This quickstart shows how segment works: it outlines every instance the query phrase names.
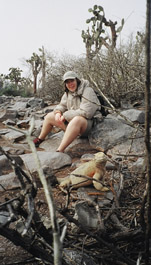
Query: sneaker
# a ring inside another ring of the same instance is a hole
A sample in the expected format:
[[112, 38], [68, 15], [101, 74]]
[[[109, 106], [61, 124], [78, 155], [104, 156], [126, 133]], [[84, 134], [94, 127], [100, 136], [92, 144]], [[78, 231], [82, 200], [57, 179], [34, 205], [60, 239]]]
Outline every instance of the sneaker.
[[36, 137], [33, 141], [35, 145], [35, 147], [39, 147], [39, 146], [44, 140], [41, 139], [37, 137], [37, 139]]

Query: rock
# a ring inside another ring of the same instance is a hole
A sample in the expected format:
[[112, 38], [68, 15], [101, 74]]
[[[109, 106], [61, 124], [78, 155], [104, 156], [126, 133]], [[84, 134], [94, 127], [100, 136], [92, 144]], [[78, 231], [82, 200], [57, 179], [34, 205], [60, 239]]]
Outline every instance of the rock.
[[18, 146], [14, 144], [13, 147], [11, 147], [7, 146], [2, 148], [7, 152], [12, 155], [20, 155], [25, 153], [25, 145], [22, 147], [23, 146], [18, 144]]
[[83, 156], [82, 154], [81, 161], [84, 162], [89, 161], [93, 159], [94, 157], [94, 155], [92, 154], [84, 154]]
[[9, 189], [19, 188], [20, 187], [20, 183], [14, 172], [11, 172], [11, 173], [3, 175], [0, 176], [0, 191], [4, 191], [5, 188], [6, 190]]
[[56, 185], [57, 184], [58, 184], [57, 178], [56, 177], [53, 172], [52, 168], [49, 167], [44, 165], [42, 168], [45, 176], [47, 180], [48, 185], [50, 185], [52, 187]]
[[93, 228], [97, 228], [99, 224], [98, 216], [96, 211], [94, 207], [91, 206], [91, 208], [88, 204], [88, 202], [84, 201], [80, 202], [79, 202], [75, 204], [75, 213], [77, 216], [78, 222], [82, 224], [83, 226], [83, 223], [85, 227]]
[[135, 134], [136, 130], [128, 139], [121, 143], [115, 146], [108, 152], [115, 158], [120, 154], [124, 155], [125, 154], [138, 154], [142, 155], [143, 152], [144, 154], [145, 146], [143, 132], [138, 131], [135, 136]]
[[10, 216], [8, 212], [4, 211], [0, 211], [0, 228], [6, 225], [9, 220], [10, 220]]
[[2, 123], [5, 125], [9, 125], [14, 126], [16, 123], [10, 119], [8, 119]]
[[[12, 169], [12, 167], [11, 163], [5, 155], [0, 155], [0, 175], [5, 174], [5, 172], [6, 172]], [[14, 154], [15, 155], [11, 155], [11, 157], [17, 164], [21, 166], [23, 163], [21, 159], [18, 155]], [[5, 149], [4, 147], [3, 149]]]
[[[52, 169], [58, 169], [63, 167], [67, 165], [71, 165], [71, 161], [72, 163], [70, 156], [64, 153], [54, 152], [52, 152], [38, 151], [37, 154], [39, 158], [40, 162], [42, 166], [45, 165], [46, 167], [50, 167]], [[37, 165], [36, 165], [34, 157], [32, 153], [30, 154], [25, 154], [20, 156], [24, 163], [27, 169], [32, 173], [36, 172], [37, 170]]]
[[4, 96], [0, 96], [0, 104], [6, 105], [4, 104], [6, 103], [10, 103], [13, 98], [14, 97], [11, 97], [3, 95]]
[[[82, 253], [79, 251], [71, 249], [66, 249], [64, 248], [63, 250], [65, 254], [64, 258], [66, 262], [66, 264], [71, 265], [71, 264], [82, 265], [80, 264], [89, 265], [97, 265], [91, 257], [84, 253]], [[81, 262], [82, 260], [82, 264]]]
[[97, 146], [99, 146], [106, 150], [115, 146], [121, 143], [126, 141], [134, 131], [134, 128], [124, 123], [116, 117], [109, 114], [104, 120], [104, 121], [97, 124], [91, 131], [88, 138], [91, 145], [94, 146], [97, 142]]
[[24, 128], [28, 129], [29, 127], [30, 117], [29, 119], [23, 120], [17, 122], [17, 126], [20, 128]]
[[131, 169], [132, 170], [136, 172], [134, 173], [141, 173], [145, 172], [145, 167], [146, 169], [145, 165], [145, 161], [144, 158], [141, 157], [137, 159], [137, 161], [132, 164]]
[[[137, 122], [141, 124], [144, 124], [145, 122], [145, 112], [140, 110], [134, 109], [129, 109], [127, 110], [121, 111], [121, 114], [127, 118], [131, 121], [133, 122]], [[119, 114], [117, 118], [123, 120], [124, 122], [124, 118], [122, 118]]]
[[24, 110], [27, 106], [27, 102], [19, 101], [18, 102], [14, 102], [16, 103], [12, 106], [10, 108], [11, 111], [16, 110], [16, 111], [20, 111]]
[[109, 114], [104, 120], [103, 122], [100, 122], [96, 124], [96, 125], [91, 131], [88, 138], [89, 138], [90, 145], [95, 146], [96, 144], [105, 150], [111, 149], [111, 153], [126, 152], [127, 152], [131, 144], [132, 144], [131, 150], [134, 150], [131, 152], [136, 152], [136, 148], [138, 153], [142, 151], [140, 150], [144, 150], [144, 132], [138, 129], [126, 124], [123, 120]]
[[4, 172], [5, 172], [12, 169], [11, 163], [10, 163], [5, 155], [1, 155], [0, 158], [0, 175], [4, 174]]
[[11, 130], [10, 131], [3, 136], [2, 136], [4, 140], [5, 138], [6, 142], [8, 140], [13, 142], [17, 142], [20, 141], [25, 138], [25, 135], [24, 134], [17, 131]]
[[26, 143], [16, 143], [14, 142], [10, 144], [8, 141], [8, 145], [3, 147], [3, 149], [9, 153], [10, 154], [14, 155], [17, 154], [15, 155], [19, 154], [17, 155], [21, 154], [20, 155], [25, 153], [26, 152], [30, 153], [31, 151], [31, 150], [28, 144]]
[[107, 160], [106, 166], [106, 170], [116, 170], [116, 165], [108, 161]]
[[[40, 148], [42, 148], [46, 151], [56, 151], [58, 147], [59, 146], [64, 134], [63, 130], [62, 132], [61, 130], [60, 132], [52, 134], [51, 135], [50, 137], [40, 144]], [[78, 139], [76, 139], [67, 147], [65, 151], [68, 152], [72, 147], [77, 145], [81, 143], [88, 143], [88, 139], [76, 138]]]
[[10, 132], [10, 129], [1, 129], [0, 131], [0, 135], [4, 135]]
[[39, 98], [33, 98], [35, 97], [31, 98], [28, 100], [27, 106], [33, 109], [34, 108], [36, 107], [37, 109], [37, 107], [44, 108], [45, 104], [44, 105], [44, 100]]
[[[110, 204], [113, 199], [113, 194], [110, 190], [102, 193], [102, 192], [96, 191], [96, 189], [92, 187], [80, 187], [79, 189], [78, 187], [77, 194], [79, 199], [82, 200], [90, 201], [92, 204], [95, 203], [96, 200], [99, 196], [98, 205], [101, 207], [105, 206], [110, 205]], [[95, 193], [97, 192], [97, 194]]]
[[1, 122], [7, 120], [7, 119], [16, 120], [17, 116], [17, 114], [18, 114], [16, 110], [5, 109], [5, 111], [4, 109], [1, 113], [0, 111], [0, 120]]

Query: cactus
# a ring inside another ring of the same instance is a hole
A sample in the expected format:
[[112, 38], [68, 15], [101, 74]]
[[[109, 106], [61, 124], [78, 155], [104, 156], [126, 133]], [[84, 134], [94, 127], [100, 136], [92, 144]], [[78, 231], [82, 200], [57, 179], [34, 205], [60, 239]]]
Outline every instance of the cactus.
[[33, 53], [30, 59], [26, 60], [26, 62], [30, 64], [32, 68], [33, 78], [34, 76], [34, 82], [33, 86], [34, 94], [36, 94], [37, 90], [37, 78], [42, 66], [42, 61], [39, 55], [35, 53]]
[[[94, 5], [93, 8], [89, 8], [88, 11], [94, 15], [90, 18], [86, 20], [87, 25], [88, 24], [92, 23], [91, 29], [91, 33], [88, 27], [87, 31], [82, 30], [82, 32], [81, 36], [86, 47], [86, 53], [88, 61], [90, 61], [100, 50], [103, 44], [106, 48], [115, 48], [116, 46], [117, 37], [117, 33], [121, 32], [122, 29], [124, 25], [124, 19], [122, 19], [121, 24], [121, 26], [116, 29], [117, 22], [112, 22], [111, 20], [107, 21], [105, 17], [105, 13], [103, 8], [102, 6]], [[104, 36], [105, 32], [105, 27], [110, 27], [111, 31], [111, 40], [106, 36]]]

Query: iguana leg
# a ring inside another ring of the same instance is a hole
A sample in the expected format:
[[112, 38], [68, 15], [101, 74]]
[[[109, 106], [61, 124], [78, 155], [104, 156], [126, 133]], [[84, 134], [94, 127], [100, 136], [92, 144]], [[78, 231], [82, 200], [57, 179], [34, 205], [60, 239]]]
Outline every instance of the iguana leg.
[[[93, 181], [93, 185], [96, 189], [101, 191], [103, 187], [103, 185], [102, 184], [97, 182], [94, 180]], [[96, 172], [93, 176], [94, 179], [99, 180], [100, 180], [100, 174]]]
[[61, 182], [59, 186], [62, 187], [67, 187], [70, 183], [71, 185], [71, 182], [70, 177], [65, 178], [62, 182]]
[[77, 188], [82, 187], [88, 186], [92, 184], [92, 181], [90, 180], [86, 181], [84, 181], [80, 183], [76, 184], [72, 184], [72, 188], [77, 189]]
[[[71, 176], [69, 176], [69, 177], [62, 181], [59, 186], [62, 187], [66, 187], [70, 185], [73, 185], [71, 186], [75, 189], [80, 187], [89, 186], [91, 183], [92, 185], [92, 180], [88, 180], [84, 179], [84, 180], [80, 182], [82, 183], [74, 183], [76, 184], [72, 183], [71, 178]], [[81, 178], [80, 179], [81, 181]]]
[[[93, 186], [98, 190], [103, 191], [107, 191], [108, 189], [108, 188], [103, 186], [102, 184], [97, 182], [93, 180]], [[97, 180], [101, 180], [105, 173], [105, 172], [104, 168], [103, 170], [100, 171], [102, 172], [98, 171], [93, 175], [93, 178]]]

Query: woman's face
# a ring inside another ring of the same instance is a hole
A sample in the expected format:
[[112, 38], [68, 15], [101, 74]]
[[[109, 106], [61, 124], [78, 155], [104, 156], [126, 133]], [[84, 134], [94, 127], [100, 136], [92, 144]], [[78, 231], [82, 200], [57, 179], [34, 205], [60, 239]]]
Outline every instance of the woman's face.
[[74, 92], [76, 91], [77, 87], [77, 80], [75, 79], [69, 79], [65, 81], [66, 86], [69, 91]]

